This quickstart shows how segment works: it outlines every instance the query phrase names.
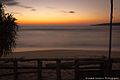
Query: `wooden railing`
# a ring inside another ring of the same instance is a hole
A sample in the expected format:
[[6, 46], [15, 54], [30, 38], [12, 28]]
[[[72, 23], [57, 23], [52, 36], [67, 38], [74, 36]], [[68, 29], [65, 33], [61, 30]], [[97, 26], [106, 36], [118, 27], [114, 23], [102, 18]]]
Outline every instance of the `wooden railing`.
[[[49, 57], [48, 59], [46, 58], [38, 59], [40, 58], [34, 59], [26, 59], [18, 58], [20, 59], [14, 58], [1, 58], [0, 61], [0, 70], [5, 69], [12, 69], [13, 71], [13, 73], [1, 74], [0, 73], [0, 77], [11, 76], [9, 75], [14, 76], [14, 80], [19, 80], [18, 75], [19, 77], [19, 74], [33, 73], [37, 73], [37, 80], [42, 80], [42, 70], [45, 69], [47, 70], [50, 69], [56, 70], [56, 79], [54, 80], [62, 80], [61, 71], [63, 68], [64, 70], [67, 69], [74, 70], [75, 76], [74, 75], [74, 80], [80, 80], [80, 78], [85, 78], [87, 76], [100, 76], [105, 77], [103, 76], [108, 76], [107, 73], [109, 68], [108, 67], [110, 66], [107, 66], [108, 59], [104, 58], [83, 58], [79, 59], [73, 58], [59, 58], [61, 59], [53, 58], [50, 59]], [[36, 62], [37, 66], [33, 65], [35, 66], [19, 66], [19, 62], [30, 62], [28, 61], [32, 61]], [[111, 64], [116, 63], [120, 63], [120, 58], [115, 58], [111, 60]], [[17, 70], [21, 70], [24, 69], [36, 69], [36, 71], [26, 72], [20, 72]], [[1, 66], [6, 63], [10, 63], [11, 62], [14, 64], [11, 66]], [[118, 70], [115, 71], [117, 71], [116, 74], [112, 75], [111, 73], [111, 76], [117, 75], [115, 76], [120, 76], [120, 74]], [[47, 63], [44, 63], [44, 61], [47, 61]], [[54, 61], [54, 63], [51, 62]], [[111, 71], [113, 71], [112, 69]], [[113, 73], [115, 73], [114, 71]]]

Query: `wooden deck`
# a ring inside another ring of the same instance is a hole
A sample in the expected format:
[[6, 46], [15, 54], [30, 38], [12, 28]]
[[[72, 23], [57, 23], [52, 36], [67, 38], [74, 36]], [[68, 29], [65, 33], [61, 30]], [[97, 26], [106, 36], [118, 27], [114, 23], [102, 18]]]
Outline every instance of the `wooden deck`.
[[[110, 60], [112, 61], [108, 61], [108, 59], [104, 58], [79, 58], [81, 59], [75, 58], [43, 58], [31, 59], [17, 58], [19, 59], [15, 58], [1, 58], [0, 61], [0, 70], [9, 70], [7, 69], [14, 71], [11, 73], [0, 73], [0, 77], [2, 78], [3, 77], [10, 76], [14, 76], [14, 80], [19, 80], [19, 75], [22, 74], [27, 74], [36, 73], [37, 77], [37, 80], [45, 80], [42, 77], [43, 73], [41, 72], [44, 70], [55, 70], [56, 78], [55, 80], [62, 80], [62, 76], [60, 75], [62, 75], [61, 70], [73, 70], [74, 75], [74, 79], [70, 79], [73, 80], [84, 80], [85, 78], [94, 77], [99, 77], [103, 78], [108, 76], [111, 77], [115, 77], [120, 79], [119, 77], [120, 75], [120, 68], [118, 69], [114, 69], [113, 66], [114, 65], [116, 64], [120, 66], [120, 58], [114, 58]], [[21, 70], [25, 70], [23, 69], [27, 69], [29, 70], [27, 71], [21, 72], [19, 71]], [[32, 70], [34, 69], [37, 71], [28, 71], [30, 70]], [[49, 78], [48, 76], [48, 80], [50, 80]]]

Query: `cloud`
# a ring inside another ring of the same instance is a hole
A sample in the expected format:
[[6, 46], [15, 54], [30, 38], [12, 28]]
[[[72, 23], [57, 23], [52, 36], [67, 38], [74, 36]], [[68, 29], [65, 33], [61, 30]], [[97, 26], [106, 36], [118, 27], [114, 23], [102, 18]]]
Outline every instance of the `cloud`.
[[72, 13], [72, 14], [77, 12], [73, 11], [66, 11], [62, 10], [61, 12], [66, 13]]
[[69, 13], [75, 13], [75, 11], [69, 11]]
[[33, 7], [20, 4], [20, 3], [14, 0], [2, 0], [6, 5], [11, 6], [16, 6], [24, 8], [29, 9], [32, 11], [36, 11], [37, 10], [33, 8]]
[[30, 6], [20, 5], [16, 5], [23, 8], [30, 9], [31, 11], [35, 11], [37, 10]]
[[15, 5], [19, 3], [14, 0], [0, 0], [0, 3], [5, 3], [7, 5]]
[[[75, 11], [71, 10], [69, 11], [61, 10], [61, 12], [66, 13], [72, 13], [70, 14], [77, 13]], [[45, 8], [52, 9], [58, 9], [56, 7], [52, 7], [49, 6]]]
[[19, 4], [19, 5], [16, 6], [22, 7], [27, 9], [31, 9], [32, 7], [31, 6], [27, 6]]
[[19, 2], [17, 2], [14, 0], [3, 0], [3, 4], [4, 3], [9, 6], [19, 5]]
[[31, 11], [36, 11], [36, 9], [31, 9]]
[[36, 9], [32, 8], [34, 7], [24, 5], [18, 4], [20, 5], [16, 5], [23, 8], [30, 9], [32, 11], [36, 11]]

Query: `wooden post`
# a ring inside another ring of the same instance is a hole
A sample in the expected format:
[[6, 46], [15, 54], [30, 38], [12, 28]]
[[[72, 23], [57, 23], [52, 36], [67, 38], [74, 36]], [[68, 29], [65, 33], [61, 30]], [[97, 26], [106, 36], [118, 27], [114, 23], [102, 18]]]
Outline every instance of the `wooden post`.
[[109, 66], [110, 68], [109, 64], [110, 66], [109, 60], [105, 60], [104, 63], [104, 69], [103, 67], [104, 72], [104, 76], [109, 76], [110, 71], [109, 73]]
[[79, 80], [80, 76], [79, 78], [79, 59], [75, 59], [75, 63], [74, 61], [75, 65], [75, 80]]
[[14, 80], [18, 80], [18, 68], [17, 70], [18, 64], [17, 59], [14, 59], [13, 63], [14, 67]]
[[58, 59], [56, 62], [56, 72], [57, 80], [61, 80], [61, 72], [60, 67], [61, 61]]
[[112, 49], [111, 51], [112, 47], [112, 28], [113, 16], [113, 0], [110, 0], [111, 7], [110, 10], [110, 26], [109, 39], [109, 53], [108, 60], [109, 58], [108, 65], [109, 63], [108, 67], [109, 71], [109, 75], [111, 75], [112, 66], [111, 63], [111, 55]]
[[108, 60], [104, 60], [102, 67], [103, 71], [103, 76], [107, 76], [108, 72], [108, 62], [107, 64]]
[[37, 80], [42, 80], [42, 61], [38, 60], [37, 61], [37, 69], [38, 67], [37, 72]]
[[112, 24], [113, 20], [112, 22], [113, 16], [113, 0], [110, 0], [111, 7], [110, 18], [110, 26], [109, 39], [109, 57], [108, 55], [109, 59], [111, 59], [111, 54], [112, 42]]

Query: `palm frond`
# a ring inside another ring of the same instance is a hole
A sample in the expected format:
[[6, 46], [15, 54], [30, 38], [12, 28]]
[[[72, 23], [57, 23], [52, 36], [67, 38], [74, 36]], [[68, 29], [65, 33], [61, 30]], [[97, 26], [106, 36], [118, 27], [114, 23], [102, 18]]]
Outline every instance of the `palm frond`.
[[15, 17], [12, 17], [14, 16], [8, 13], [6, 13], [5, 14], [4, 9], [3, 7], [0, 7], [0, 55], [6, 55], [12, 53], [13, 49], [14, 48], [15, 48], [16, 44], [16, 40], [18, 28], [18, 26], [16, 22], [15, 23], [16, 19]]

